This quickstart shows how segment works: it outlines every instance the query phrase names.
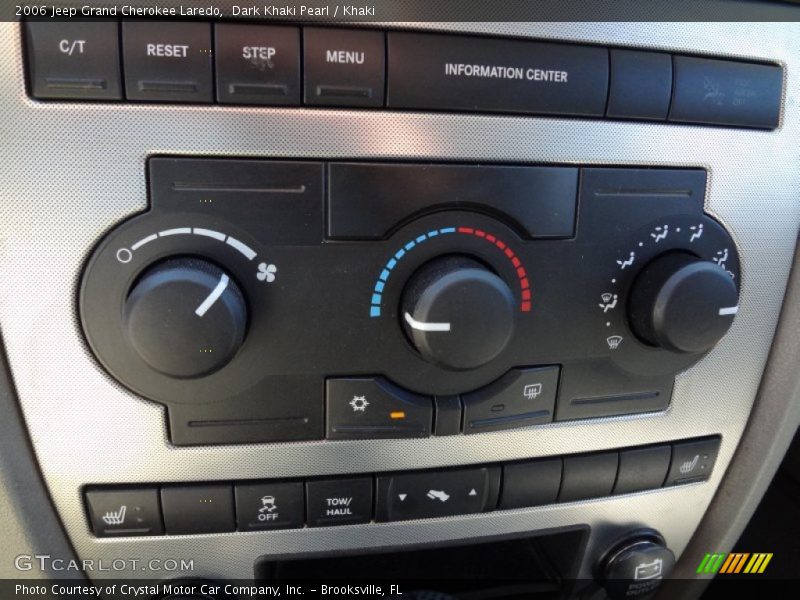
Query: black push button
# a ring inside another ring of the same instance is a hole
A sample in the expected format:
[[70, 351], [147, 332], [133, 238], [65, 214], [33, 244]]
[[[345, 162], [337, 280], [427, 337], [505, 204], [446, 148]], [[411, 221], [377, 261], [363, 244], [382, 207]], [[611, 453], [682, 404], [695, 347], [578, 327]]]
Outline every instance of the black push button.
[[434, 435], [439, 436], [457, 435], [461, 432], [462, 418], [462, 406], [460, 397], [455, 395], [450, 396], [436, 396], [434, 399]]
[[670, 446], [660, 446], [620, 451], [619, 456], [619, 469], [613, 493], [616, 495], [660, 488], [665, 480], [669, 466], [672, 452]]
[[215, 53], [217, 100], [222, 103], [273, 105], [300, 105], [300, 28], [253, 25], [227, 24], [217, 23], [215, 27]]
[[476, 391], [462, 396], [464, 408], [464, 424], [463, 429], [465, 434], [507, 429], [548, 422], [552, 421], [560, 367], [551, 366], [525, 369], [514, 369], [493, 383]]
[[394, 521], [425, 518], [430, 518], [477, 513], [492, 509], [496, 506], [500, 479], [500, 468], [496, 466], [456, 470], [401, 474], [377, 477], [377, 521]]
[[608, 49], [513, 40], [406, 33], [388, 33], [388, 68], [387, 107], [406, 108], [603, 116], [605, 109], [608, 86]]
[[163, 533], [161, 514], [157, 488], [138, 488], [134, 489], [93, 490], [85, 492], [89, 517], [94, 534], [99, 537], [158, 535]]
[[165, 527], [167, 534], [190, 534], [228, 532], [235, 529], [232, 486], [221, 484], [197, 486], [166, 486], [161, 489], [161, 500]]
[[711, 473], [718, 454], [720, 442], [719, 438], [711, 438], [703, 440], [677, 443], [673, 444], [671, 466], [664, 485], [668, 486], [707, 480]]
[[310, 481], [306, 483], [307, 509], [308, 526], [329, 526], [366, 523], [371, 521], [373, 504], [372, 495], [373, 482], [371, 477]]
[[127, 99], [134, 100], [172, 102], [213, 102], [211, 25], [207, 23], [129, 21], [122, 24], [123, 51]]
[[780, 113], [783, 73], [781, 67], [766, 65], [680, 56], [675, 56], [673, 60], [674, 76], [674, 89], [669, 120], [675, 122], [701, 123], [773, 129], [778, 126]]
[[578, 168], [555, 167], [382, 164], [334, 163], [329, 165], [328, 208], [328, 237], [343, 239], [378, 239], [389, 235], [392, 229], [413, 215], [438, 209], [483, 207], [487, 211], [504, 213], [530, 238], [572, 237], [574, 231], [578, 178]]
[[499, 505], [498, 509], [512, 509], [556, 503], [561, 482], [562, 472], [562, 458], [555, 458], [508, 464], [503, 466], [503, 479]]
[[417, 395], [402, 389], [381, 378], [351, 378], [347, 379], [330, 379], [326, 383], [327, 439], [387, 438], [401, 438], [426, 437], [431, 435], [433, 416], [433, 407], [431, 398]]
[[303, 482], [270, 483], [259, 484], [240, 484], [235, 486], [235, 495], [237, 527], [239, 531], [245, 531], [267, 529], [302, 528], [304, 524], [305, 503]]
[[607, 116], [615, 118], [666, 120], [670, 102], [672, 87], [672, 59], [669, 54], [612, 49], [610, 53], [610, 83]]
[[120, 67], [118, 22], [76, 22], [26, 22], [29, 79], [33, 96], [39, 98], [104, 99], [109, 100], [122, 98]]
[[304, 98], [306, 104], [328, 106], [352, 106], [381, 107], [384, 103], [385, 45], [383, 32], [316, 28], [305, 28], [303, 33], [304, 41]]
[[588, 455], [565, 457], [562, 484], [559, 496], [559, 502], [568, 502], [611, 495], [617, 473], [618, 463], [618, 452], [613, 452]]

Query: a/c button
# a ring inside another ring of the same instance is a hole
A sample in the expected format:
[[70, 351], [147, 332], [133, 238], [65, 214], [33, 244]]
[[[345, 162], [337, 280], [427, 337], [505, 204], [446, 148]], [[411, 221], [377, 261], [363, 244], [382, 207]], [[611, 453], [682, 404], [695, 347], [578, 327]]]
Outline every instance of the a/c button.
[[552, 421], [559, 374], [559, 366], [543, 367], [511, 370], [499, 379], [485, 387], [462, 396], [464, 408], [464, 434], [515, 428]]
[[329, 379], [326, 384], [327, 438], [341, 440], [346, 439], [407, 438], [426, 437], [432, 435], [433, 403], [430, 397], [417, 395], [402, 389], [381, 378], [366, 378], [353, 378]]

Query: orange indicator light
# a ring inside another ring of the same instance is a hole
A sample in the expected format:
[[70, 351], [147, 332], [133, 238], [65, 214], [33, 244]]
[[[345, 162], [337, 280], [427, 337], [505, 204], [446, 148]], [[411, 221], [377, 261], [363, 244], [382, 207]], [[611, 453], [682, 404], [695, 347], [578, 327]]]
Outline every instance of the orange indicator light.
[[391, 412], [390, 413], [390, 418], [393, 419], [404, 419], [406, 415], [404, 411], [393, 411]]

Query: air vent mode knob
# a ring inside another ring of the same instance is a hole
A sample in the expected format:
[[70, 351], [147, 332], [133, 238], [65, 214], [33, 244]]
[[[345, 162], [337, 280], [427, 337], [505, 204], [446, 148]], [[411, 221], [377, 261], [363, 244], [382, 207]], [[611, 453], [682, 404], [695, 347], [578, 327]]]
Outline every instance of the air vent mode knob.
[[729, 273], [714, 263], [683, 252], [675, 252], [659, 256], [645, 267], [634, 282], [629, 301], [629, 318], [632, 329], [641, 340], [648, 344], [679, 353], [702, 353], [712, 348], [727, 332], [738, 309], [738, 290]]
[[515, 323], [515, 298], [505, 281], [477, 260], [464, 256], [453, 255], [435, 259], [422, 267], [411, 277], [403, 293], [400, 316], [406, 335], [418, 352], [428, 361], [451, 370], [465, 370], [479, 367], [489, 362], [499, 355], [511, 339]]
[[213, 263], [197, 258], [173, 258], [152, 266], [139, 277], [127, 297], [123, 309], [126, 339], [149, 366], [163, 374], [177, 378], [195, 378], [210, 374], [226, 365], [240, 348], [245, 338], [247, 322], [247, 310], [245, 300], [239, 288], [231, 276]]

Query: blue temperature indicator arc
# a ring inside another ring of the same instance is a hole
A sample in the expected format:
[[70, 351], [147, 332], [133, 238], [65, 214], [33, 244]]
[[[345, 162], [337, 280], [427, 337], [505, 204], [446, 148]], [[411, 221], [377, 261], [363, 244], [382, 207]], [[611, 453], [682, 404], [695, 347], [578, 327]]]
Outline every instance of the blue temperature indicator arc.
[[409, 252], [419, 245], [430, 239], [443, 235], [452, 234], [456, 233], [456, 227], [447, 227], [433, 230], [418, 236], [414, 239], [409, 241], [400, 248], [395, 253], [387, 262], [384, 266], [375, 284], [371, 298], [370, 317], [375, 318], [381, 316], [381, 311], [382, 295], [391, 273], [398, 263]]

